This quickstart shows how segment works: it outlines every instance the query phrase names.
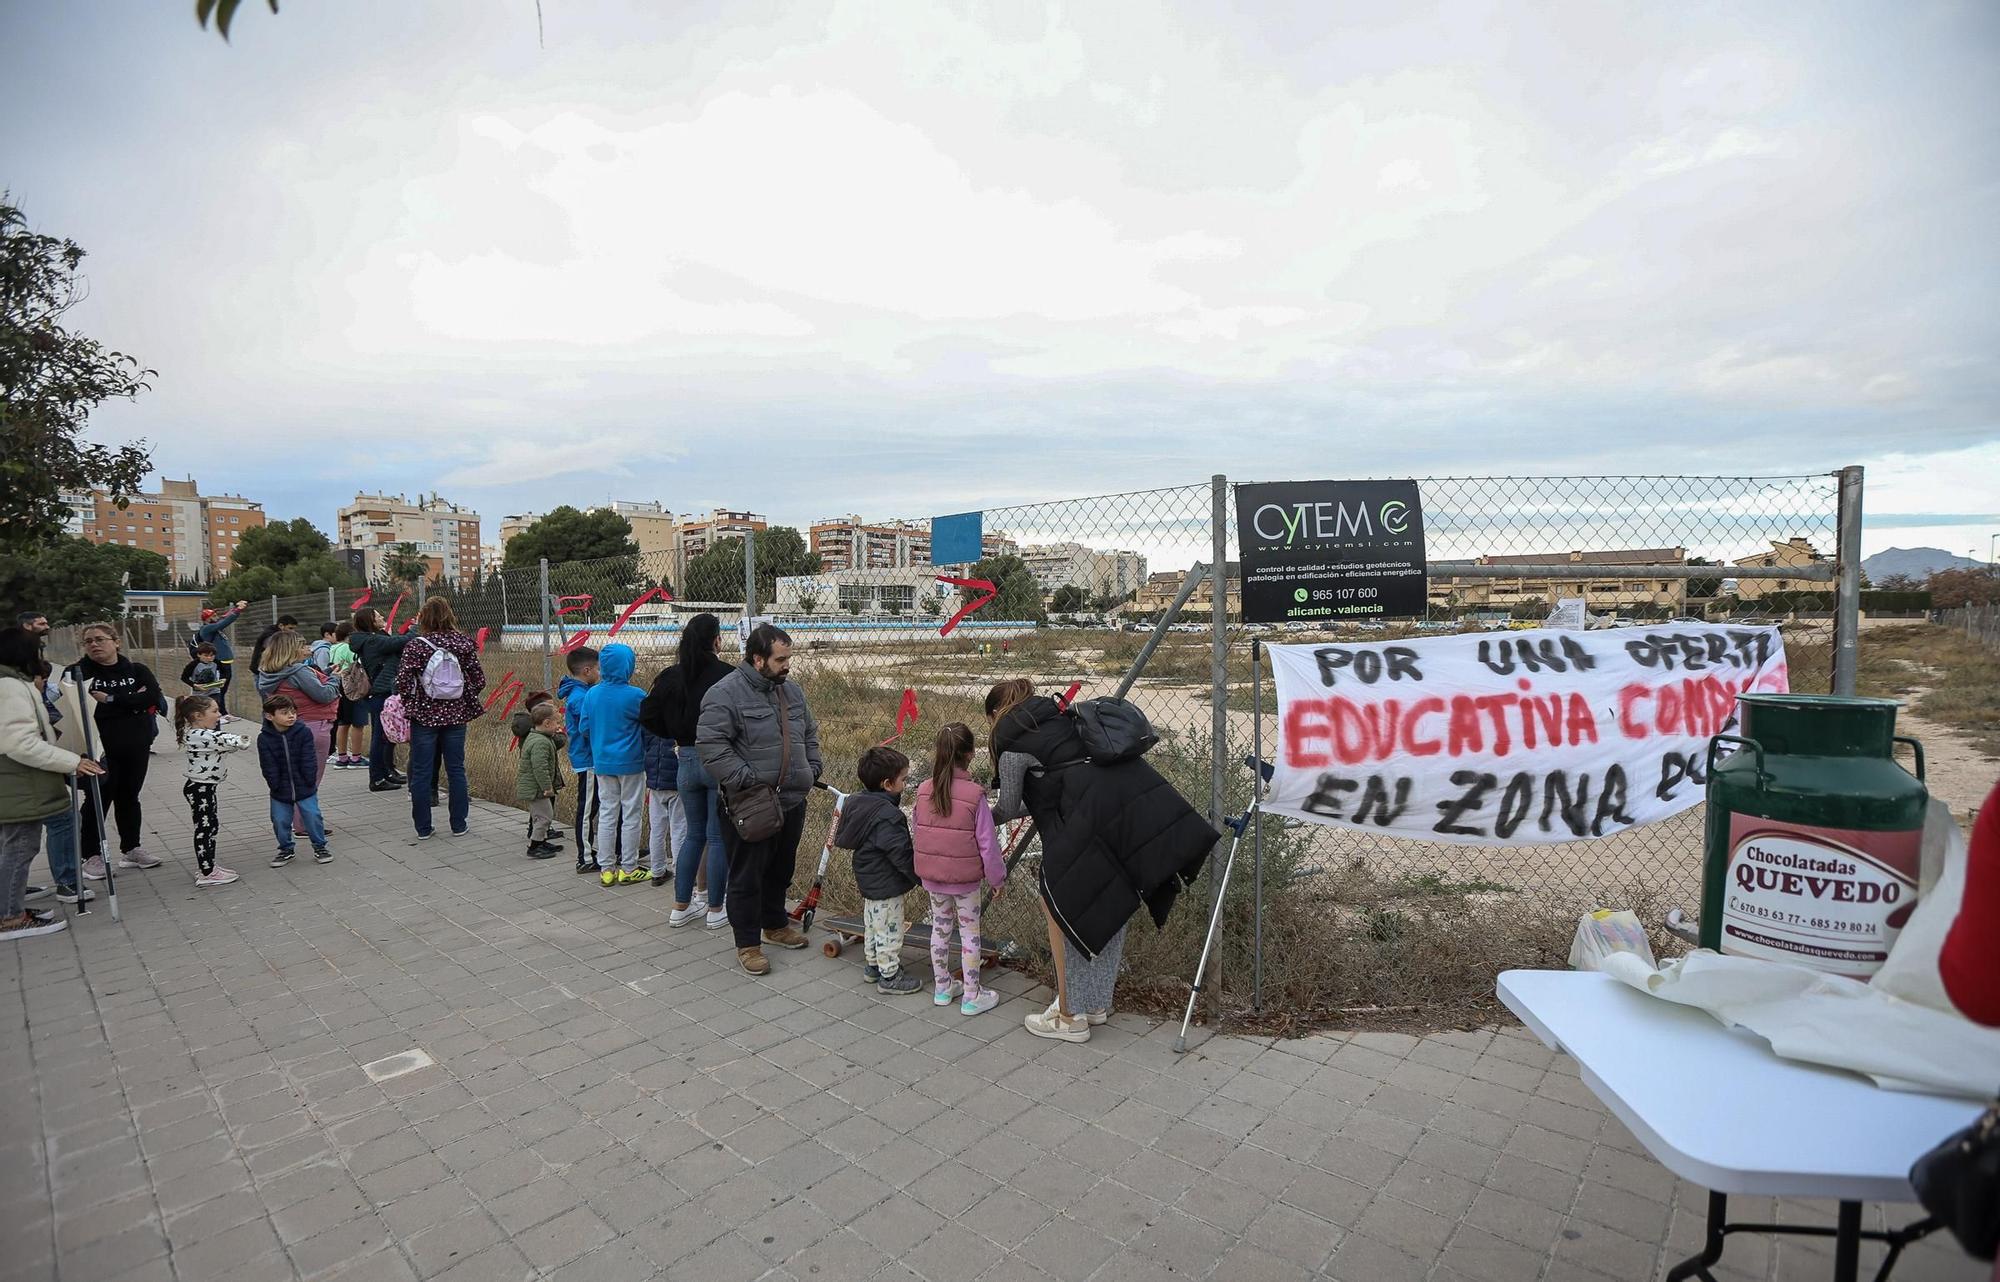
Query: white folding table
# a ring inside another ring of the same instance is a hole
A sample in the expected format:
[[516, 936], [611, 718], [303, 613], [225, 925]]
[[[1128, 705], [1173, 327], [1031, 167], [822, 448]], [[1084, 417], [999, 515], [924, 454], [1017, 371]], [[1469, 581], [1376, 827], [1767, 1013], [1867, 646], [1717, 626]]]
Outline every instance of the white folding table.
[[[1835, 1282], [1857, 1282], [1860, 1241], [1881, 1240], [1891, 1248], [1876, 1278], [1885, 1280], [1903, 1248], [1938, 1227], [1929, 1219], [1887, 1233], [1861, 1230], [1861, 1203], [1915, 1201], [1906, 1173], [1919, 1156], [1978, 1117], [1983, 1106], [1970, 1100], [1886, 1090], [1856, 1074], [1783, 1060], [1755, 1035], [1725, 1028], [1703, 1011], [1643, 994], [1598, 972], [1513, 970], [1498, 976], [1497, 995], [1546, 1045], [1574, 1057], [1585, 1083], [1667, 1170], [1709, 1190], [1705, 1249], [1667, 1272], [1667, 1282], [1698, 1278], [1713, 1282], [1708, 1268], [1721, 1258], [1726, 1234], [1745, 1231], [1835, 1238]], [[1837, 1228], [1727, 1223], [1729, 1194], [1837, 1200]]]

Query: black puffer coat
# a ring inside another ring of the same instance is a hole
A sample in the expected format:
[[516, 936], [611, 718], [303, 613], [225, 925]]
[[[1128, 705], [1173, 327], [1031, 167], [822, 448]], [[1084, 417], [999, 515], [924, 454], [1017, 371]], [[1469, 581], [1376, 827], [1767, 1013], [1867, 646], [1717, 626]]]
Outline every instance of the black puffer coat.
[[1157, 925], [1163, 925], [1180, 889], [1193, 881], [1217, 840], [1217, 831], [1143, 758], [1099, 766], [1089, 763], [1074, 718], [1063, 713], [1052, 698], [1030, 697], [999, 720], [991, 736], [995, 752], [1022, 752], [1036, 759], [1043, 769], [1029, 774], [1024, 795], [1042, 842], [1041, 893], [1067, 940], [1094, 958], [1144, 903]]

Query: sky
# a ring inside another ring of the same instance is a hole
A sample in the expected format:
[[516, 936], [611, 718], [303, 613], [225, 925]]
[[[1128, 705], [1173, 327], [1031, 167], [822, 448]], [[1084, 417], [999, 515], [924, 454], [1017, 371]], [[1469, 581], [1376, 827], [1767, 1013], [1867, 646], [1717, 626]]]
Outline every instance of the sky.
[[196, 27], [186, 4], [0, 4], [0, 182], [36, 227], [89, 250], [81, 329], [159, 371], [148, 394], [97, 413], [93, 435], [150, 441], [158, 469], [331, 527], [353, 491], [439, 492], [488, 516], [617, 498], [754, 510], [794, 524], [850, 511], [881, 519], [1234, 478], [1641, 474], [1789, 475], [1868, 467], [1866, 550], [1923, 544], [1984, 557], [2000, 525], [2000, 133], [2000, 9], [1988, 3], [1640, 4], [926, 3], [541, 1], [479, 0], [242, 6], [229, 44]]

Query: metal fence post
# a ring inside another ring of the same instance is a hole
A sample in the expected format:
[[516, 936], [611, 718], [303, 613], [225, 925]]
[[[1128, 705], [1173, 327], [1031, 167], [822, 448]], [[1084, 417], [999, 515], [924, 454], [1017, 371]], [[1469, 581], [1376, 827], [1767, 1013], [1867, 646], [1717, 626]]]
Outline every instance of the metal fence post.
[[1228, 589], [1227, 546], [1228, 483], [1225, 475], [1217, 474], [1212, 477], [1210, 588], [1212, 593], [1211, 614], [1211, 790], [1209, 818], [1218, 824], [1223, 817], [1227, 750], [1227, 667]]
[[417, 593], [417, 606], [420, 612], [427, 600], [427, 575], [419, 577], [416, 585]]
[[271, 618], [271, 626], [275, 627], [279, 616], [279, 600], [278, 595], [274, 594], [270, 596]]
[[544, 558], [539, 559], [539, 584], [542, 662], [544, 674], [543, 679], [543, 689], [554, 690], [553, 660], [550, 642], [551, 607], [548, 559]]
[[755, 530], [746, 529], [744, 537], [744, 615], [746, 619], [754, 616], [757, 612], [757, 587], [755, 561]]
[[330, 585], [327, 589], [327, 620], [338, 622], [338, 618], [334, 588]]
[[1858, 636], [1864, 467], [1850, 465], [1839, 472], [1837, 580], [1833, 672], [1833, 692], [1838, 695], [1855, 694], [1858, 657]]

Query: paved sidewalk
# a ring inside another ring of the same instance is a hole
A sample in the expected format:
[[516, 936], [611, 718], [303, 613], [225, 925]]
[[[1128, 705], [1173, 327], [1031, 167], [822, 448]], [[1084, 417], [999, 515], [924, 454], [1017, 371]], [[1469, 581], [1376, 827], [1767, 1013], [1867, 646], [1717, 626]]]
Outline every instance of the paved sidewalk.
[[[238, 758], [224, 797], [222, 857], [245, 881], [222, 891], [196, 890], [177, 760], [159, 755], [146, 794], [148, 841], [167, 866], [120, 876], [122, 925], [99, 902], [64, 935], [0, 947], [7, 1035], [0, 1063], [0, 1282], [272, 1282], [283, 1279], [622, 1282], [640, 1279], [997, 1282], [1050, 1278], [1502, 1282], [1649, 1278], [1697, 1245], [1703, 1197], [1654, 1165], [1559, 1061], [1518, 1028], [1412, 1037], [1372, 1033], [1282, 1041], [1217, 1037], [1175, 1058], [1171, 1028], [1120, 1016], [1083, 1047], [1036, 1041], [1019, 1024], [1047, 995], [1006, 974], [1001, 1008], [971, 1020], [919, 998], [883, 999], [858, 984], [858, 962], [778, 951], [765, 979], [738, 972], [726, 933], [666, 929], [669, 892], [642, 886], [607, 891], [557, 861], [526, 861], [519, 813], [476, 804], [472, 837], [413, 843], [405, 794], [368, 794], [363, 772], [329, 772], [324, 794], [337, 862], [265, 868], [272, 845], [255, 761]], [[1831, 1270], [1823, 1247], [1734, 1242], [1724, 1279], [1824, 1279]], [[1934, 1241], [1911, 1253], [1898, 1278], [1973, 1282], [1983, 1274]], [[1767, 1204], [1744, 1213], [1825, 1222], [1825, 1208]], [[401, 1055], [414, 1050], [435, 1063], [376, 1081]]]

